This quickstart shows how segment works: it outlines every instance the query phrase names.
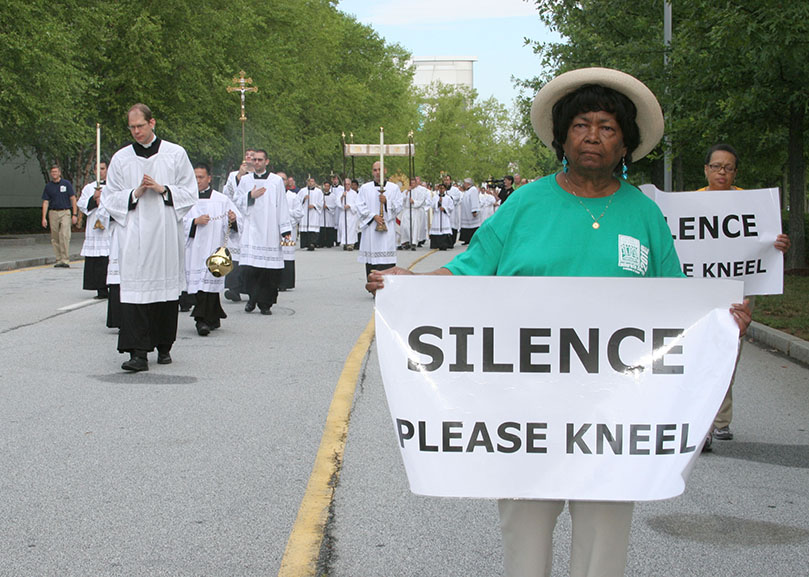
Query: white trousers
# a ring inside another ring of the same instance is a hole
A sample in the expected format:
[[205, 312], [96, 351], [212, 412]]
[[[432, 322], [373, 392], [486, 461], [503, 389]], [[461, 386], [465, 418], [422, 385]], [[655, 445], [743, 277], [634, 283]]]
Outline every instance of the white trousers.
[[[572, 521], [572, 538], [570, 568], [570, 577], [623, 577], [625, 570], [631, 522], [634, 502], [569, 501], [569, 509]], [[550, 577], [553, 554], [552, 536], [557, 519], [564, 507], [564, 500], [499, 500], [498, 504], [507, 577]]]

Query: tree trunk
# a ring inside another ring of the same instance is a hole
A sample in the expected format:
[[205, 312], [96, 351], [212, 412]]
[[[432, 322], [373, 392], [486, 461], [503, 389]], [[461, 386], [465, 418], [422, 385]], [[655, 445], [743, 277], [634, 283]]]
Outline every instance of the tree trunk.
[[791, 247], [786, 256], [786, 270], [806, 268], [806, 248], [804, 222], [806, 192], [805, 183], [806, 164], [804, 154], [804, 136], [805, 108], [802, 104], [797, 105], [793, 104], [790, 109], [788, 155], [789, 205], [789, 234], [791, 242]]

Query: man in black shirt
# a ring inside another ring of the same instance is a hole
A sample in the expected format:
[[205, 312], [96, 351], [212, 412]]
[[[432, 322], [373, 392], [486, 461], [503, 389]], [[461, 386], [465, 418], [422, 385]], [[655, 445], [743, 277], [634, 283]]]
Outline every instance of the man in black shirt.
[[62, 178], [60, 166], [53, 165], [50, 170], [50, 181], [45, 186], [42, 197], [42, 228], [51, 228], [51, 241], [55, 251], [57, 261], [54, 266], [58, 268], [69, 268], [69, 247], [71, 232], [71, 226], [77, 224], [78, 218], [78, 210], [75, 192], [70, 182]]
[[505, 175], [503, 181], [504, 179], [504, 187], [500, 191], [498, 195], [500, 200], [501, 204], [505, 202], [510, 195], [514, 192], [513, 186], [514, 182], [514, 176], [510, 175]]

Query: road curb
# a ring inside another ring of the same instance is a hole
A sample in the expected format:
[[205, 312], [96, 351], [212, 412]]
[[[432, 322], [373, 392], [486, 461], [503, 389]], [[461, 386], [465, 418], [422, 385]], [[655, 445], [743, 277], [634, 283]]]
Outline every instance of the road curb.
[[792, 359], [809, 366], [809, 342], [789, 334], [756, 322], [752, 322], [747, 331], [747, 336], [759, 343], [776, 349]]
[[[56, 259], [53, 255], [46, 257], [36, 257], [0, 262], [0, 272], [10, 271], [20, 269], [47, 265], [56, 263]], [[69, 261], [83, 261], [84, 257], [79, 253], [69, 254]]]

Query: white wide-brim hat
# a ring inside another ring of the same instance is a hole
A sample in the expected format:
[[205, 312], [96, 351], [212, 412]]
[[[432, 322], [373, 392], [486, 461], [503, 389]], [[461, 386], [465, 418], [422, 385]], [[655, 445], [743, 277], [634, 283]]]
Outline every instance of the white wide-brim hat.
[[617, 70], [597, 67], [592, 67], [569, 71], [558, 76], [542, 87], [535, 97], [531, 109], [531, 122], [536, 133], [542, 142], [553, 150], [553, 128], [552, 109], [558, 100], [582, 86], [590, 84], [608, 87], [621, 93], [633, 102], [637, 110], [636, 122], [639, 128], [640, 140], [636, 149], [630, 152], [632, 161], [636, 161], [647, 155], [658, 144], [664, 133], [664, 120], [661, 108], [655, 96], [647, 86], [633, 76]]

